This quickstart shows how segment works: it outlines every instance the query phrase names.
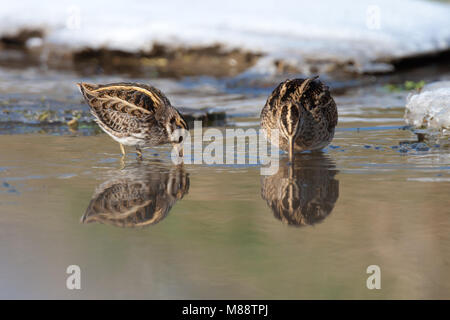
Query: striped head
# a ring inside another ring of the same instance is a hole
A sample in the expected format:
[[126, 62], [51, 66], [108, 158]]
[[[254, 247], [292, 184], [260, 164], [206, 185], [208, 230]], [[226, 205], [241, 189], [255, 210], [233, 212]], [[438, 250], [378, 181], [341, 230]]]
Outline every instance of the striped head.
[[169, 139], [172, 144], [179, 144], [183, 143], [183, 141], [189, 128], [187, 123], [180, 113], [174, 108], [169, 113], [166, 121], [165, 126]]
[[308, 89], [311, 83], [318, 78], [314, 77], [315, 78], [287, 80], [280, 84], [273, 92], [268, 101], [271, 107], [271, 109], [278, 122], [278, 127], [285, 138], [290, 139], [294, 139], [299, 135], [302, 130], [304, 119], [304, 114], [306, 111], [302, 104], [302, 97]]
[[295, 140], [302, 130], [304, 118], [303, 113], [303, 108], [297, 103], [290, 101], [286, 101], [285, 103], [281, 104], [278, 110], [278, 114], [277, 119], [278, 123], [278, 127], [285, 138]]
[[175, 150], [179, 157], [183, 157], [184, 152], [183, 147], [184, 141], [188, 133], [189, 128], [185, 120], [181, 115], [175, 108], [171, 108], [170, 112], [167, 115], [165, 124], [165, 128], [167, 132], [169, 141], [173, 146]]

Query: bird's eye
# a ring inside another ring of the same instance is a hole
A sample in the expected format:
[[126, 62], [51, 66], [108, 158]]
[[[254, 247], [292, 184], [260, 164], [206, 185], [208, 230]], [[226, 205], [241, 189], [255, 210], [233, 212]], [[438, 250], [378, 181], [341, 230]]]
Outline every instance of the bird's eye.
[[178, 143], [181, 143], [183, 140], [183, 136], [180, 136], [179, 139]]

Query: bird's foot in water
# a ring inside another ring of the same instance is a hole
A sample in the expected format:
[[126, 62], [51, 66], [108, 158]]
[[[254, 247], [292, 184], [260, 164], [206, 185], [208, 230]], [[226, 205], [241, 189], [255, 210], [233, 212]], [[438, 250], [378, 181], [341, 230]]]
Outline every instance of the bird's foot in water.
[[138, 160], [142, 161], [143, 159], [142, 150], [140, 148], [136, 148], [137, 158]]

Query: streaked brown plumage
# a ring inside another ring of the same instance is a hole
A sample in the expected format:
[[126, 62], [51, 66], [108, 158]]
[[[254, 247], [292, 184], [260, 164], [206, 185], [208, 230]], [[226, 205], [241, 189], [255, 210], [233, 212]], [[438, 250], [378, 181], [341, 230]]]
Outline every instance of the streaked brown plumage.
[[[294, 151], [317, 150], [322, 149], [330, 143], [334, 136], [335, 126], [337, 125], [338, 117], [336, 104], [330, 94], [328, 87], [315, 78], [287, 80], [278, 85], [269, 97], [261, 113], [261, 124], [262, 128], [267, 130], [268, 141], [276, 145], [281, 149], [289, 152], [290, 161], [292, 161]], [[277, 141], [271, 130], [278, 130], [279, 134], [279, 138]]]
[[122, 227], [142, 227], [155, 224], [165, 218], [172, 207], [179, 200], [189, 191], [189, 177], [181, 165], [168, 170], [164, 168], [158, 168], [145, 166], [137, 166], [139, 167], [124, 169], [118, 172], [114, 171], [114, 177], [108, 180], [97, 187], [92, 199], [85, 213], [81, 219], [81, 223], [86, 223], [97, 222]]
[[307, 225], [312, 225], [322, 221], [331, 213], [339, 196], [339, 181], [334, 177], [338, 172], [335, 168], [334, 162], [327, 156], [320, 153], [315, 154], [302, 154], [295, 158], [293, 163], [288, 163], [287, 159], [282, 159], [277, 173], [271, 176], [263, 176], [261, 180], [261, 196], [264, 199], [276, 218], [287, 224], [299, 227]]
[[125, 156], [123, 145], [135, 146], [141, 157], [141, 148], [155, 146], [172, 142], [182, 156], [182, 148], [183, 136], [177, 135], [176, 129], [188, 130], [188, 125], [181, 115], [170, 103], [166, 96], [159, 90], [149, 85], [123, 82], [100, 85], [96, 84], [78, 83], [81, 92], [88, 103], [98, 125], [109, 135], [120, 144], [121, 150]]

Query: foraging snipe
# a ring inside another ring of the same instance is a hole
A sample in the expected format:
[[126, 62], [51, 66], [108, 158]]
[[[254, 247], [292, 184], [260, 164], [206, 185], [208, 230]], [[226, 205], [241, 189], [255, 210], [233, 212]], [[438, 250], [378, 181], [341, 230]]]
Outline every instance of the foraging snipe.
[[[269, 141], [284, 150], [289, 152], [289, 158], [292, 162], [294, 151], [318, 150], [323, 148], [329, 144], [333, 138], [338, 116], [336, 104], [330, 94], [328, 87], [315, 78], [287, 80], [281, 83], [272, 93], [268, 99], [261, 113], [261, 124], [262, 128], [267, 130], [267, 136]], [[271, 130], [279, 130], [279, 138], [276, 142], [271, 132]]]
[[81, 223], [86, 223], [97, 222], [122, 227], [142, 227], [155, 224], [164, 219], [171, 209], [174, 204], [184, 196], [188, 192], [190, 184], [189, 176], [181, 165], [169, 169], [162, 167], [149, 166], [146, 164], [124, 169], [118, 172], [114, 170], [112, 173], [113, 177], [97, 187], [92, 199], [85, 213], [81, 219]]
[[339, 182], [335, 177], [338, 172], [332, 159], [321, 153], [316, 154], [302, 154], [295, 158], [293, 162], [289, 163], [287, 159], [281, 159], [277, 173], [273, 175], [262, 176], [261, 183], [261, 195], [273, 213], [274, 217], [289, 225], [299, 227], [307, 225], [313, 225], [322, 221], [331, 213], [339, 196]]
[[159, 90], [149, 85], [134, 83], [113, 83], [102, 85], [83, 83], [78, 83], [81, 92], [88, 103], [98, 125], [109, 135], [120, 144], [121, 151], [124, 157], [125, 153], [123, 145], [130, 146], [135, 146], [139, 157], [142, 157], [141, 148], [170, 143], [174, 145], [180, 156], [184, 155], [182, 146], [183, 136], [174, 134], [175, 130], [180, 129], [188, 130], [188, 125], [181, 115], [170, 103], [166, 96]]

